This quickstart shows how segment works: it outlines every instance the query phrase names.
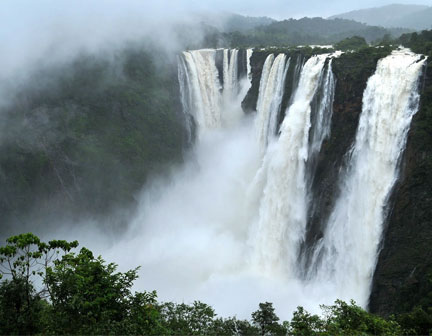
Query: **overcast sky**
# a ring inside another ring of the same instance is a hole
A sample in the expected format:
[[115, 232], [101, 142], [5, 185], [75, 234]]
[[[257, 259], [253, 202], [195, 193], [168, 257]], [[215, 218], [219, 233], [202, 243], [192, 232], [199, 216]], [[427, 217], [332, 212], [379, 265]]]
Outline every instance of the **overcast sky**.
[[[380, 6], [396, 2], [391, 0], [363, 0], [360, 6], [359, 1], [345, 0], [0, 0], [0, 38], [1, 44], [0, 63], [1, 67], [0, 78], [4, 77], [18, 69], [24, 69], [27, 64], [53, 59], [61, 59], [79, 49], [97, 49], [101, 45], [114, 44], [127, 39], [132, 39], [136, 37], [149, 36], [156, 38], [167, 46], [176, 42], [170, 39], [170, 22], [195, 20], [193, 13], [220, 11], [237, 13], [252, 16], [269, 16], [277, 19], [296, 18], [307, 16], [321, 16], [325, 17], [347, 11], [363, 8]], [[403, 0], [404, 4], [421, 4], [432, 5], [432, 0]]]
[[243, 14], [254, 16], [269, 16], [278, 19], [283, 19], [292, 17], [297, 18], [308, 16], [321, 16], [325, 17], [353, 10], [372, 7], [377, 7], [395, 3], [432, 5], [432, 0], [407, 0], [398, 2], [394, 0], [364, 0], [360, 1], [346, 0], [230, 0], [208, 1], [190, 1], [190, 3], [203, 3], [210, 8], [218, 8]]
[[293, 17], [314, 16], [328, 16], [357, 9], [381, 6], [394, 3], [413, 4], [422, 4], [432, 6], [432, 0], [404, 0], [399, 2], [395, 0], [364, 0], [360, 1], [346, 0], [84, 0], [0, 0], [0, 17], [8, 23], [12, 21], [24, 19], [45, 19], [51, 16], [89, 14], [100, 14], [104, 16], [123, 14], [129, 11], [134, 14], [139, 14], [145, 15], [151, 13], [159, 17], [166, 16], [172, 17], [181, 15], [186, 11], [214, 10], [229, 11], [252, 16], [269, 16], [280, 19]]

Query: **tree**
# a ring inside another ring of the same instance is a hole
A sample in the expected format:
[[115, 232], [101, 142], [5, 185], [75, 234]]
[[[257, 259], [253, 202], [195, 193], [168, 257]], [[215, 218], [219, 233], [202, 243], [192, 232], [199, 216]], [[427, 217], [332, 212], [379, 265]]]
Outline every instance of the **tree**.
[[52, 307], [53, 323], [50, 327], [50, 331], [59, 334], [105, 334], [115, 331], [115, 333], [131, 333], [160, 334], [164, 331], [159, 322], [159, 313], [156, 308], [156, 292], [131, 294], [131, 288], [137, 277], [138, 268], [122, 273], [116, 271], [117, 265], [113, 263], [106, 264], [101, 257], [95, 257], [89, 249], [82, 248], [78, 254], [71, 253], [66, 255], [61, 259], [54, 262], [54, 267], [47, 268], [46, 284], [50, 288]]
[[40, 296], [35, 292], [33, 285], [28, 285], [23, 277], [12, 280], [5, 280], [0, 285], [0, 334], [5, 335], [9, 335], [14, 334], [19, 335], [23, 335], [39, 333], [42, 331], [42, 315], [47, 303], [42, 300]]
[[416, 306], [411, 312], [403, 314], [398, 315], [397, 318], [398, 323], [402, 326], [404, 335], [428, 335], [432, 334], [432, 308], [424, 309], [422, 307]]
[[357, 50], [361, 48], [367, 47], [368, 45], [366, 41], [363, 37], [355, 36], [344, 39], [336, 44], [335, 45], [335, 49], [340, 50], [346, 51], [347, 50]]
[[211, 328], [208, 333], [209, 335], [222, 336], [239, 335], [256, 336], [260, 335], [260, 330], [256, 327], [252, 325], [249, 321], [245, 320], [239, 320], [233, 316], [228, 318], [218, 318], [214, 320]]
[[327, 306], [323, 305], [320, 306], [323, 313], [321, 317], [317, 315], [311, 315], [300, 306], [294, 314], [290, 324], [289, 331], [289, 335], [300, 335], [304, 336], [317, 335], [400, 335], [402, 331], [398, 323], [390, 319], [389, 321], [369, 313], [360, 307], [356, 305], [354, 301], [349, 304], [340, 300], [336, 300], [334, 305]]
[[[95, 257], [89, 249], [83, 247], [78, 253], [69, 251], [79, 243], [54, 240], [47, 243], [42, 242], [34, 235], [29, 233], [9, 238], [5, 247], [0, 248], [1, 274], [7, 277], [0, 284], [0, 334], [85, 334], [202, 335], [242, 335], [255, 336], [262, 335], [380, 335], [423, 334], [431, 331], [432, 310], [424, 310], [420, 307], [411, 313], [397, 317], [404, 329], [391, 318], [387, 320], [367, 312], [353, 302], [349, 304], [338, 300], [331, 306], [322, 305], [322, 316], [312, 315], [300, 307], [294, 313], [291, 322], [279, 323], [279, 319], [271, 302], [259, 303], [259, 309], [252, 313], [252, 322], [235, 318], [219, 318], [212, 307], [197, 300], [191, 304], [158, 303], [156, 292], [140, 292], [132, 293], [131, 288], [137, 277], [138, 268], [123, 273], [117, 271], [117, 265], [113, 263], [106, 263], [101, 256]], [[40, 284], [34, 283], [38, 276]]]
[[293, 313], [293, 317], [289, 325], [289, 335], [295, 335], [310, 336], [317, 335], [322, 333], [324, 329], [324, 323], [318, 315], [312, 315], [306, 311], [305, 311], [303, 307], [299, 306], [295, 312]]
[[386, 320], [375, 315], [369, 313], [355, 304], [354, 300], [351, 300], [350, 304], [340, 300], [336, 300], [334, 305], [330, 306], [321, 305], [321, 307], [326, 317], [326, 328], [330, 333], [342, 335], [355, 335], [359, 334], [372, 335], [401, 335], [401, 329], [398, 323], [392, 320]]
[[[6, 246], [0, 248], [1, 273], [9, 278], [0, 284], [0, 334], [33, 334], [37, 333], [52, 334], [105, 334], [109, 333], [122, 334], [167, 334], [162, 326], [157, 307], [156, 292], [130, 293], [133, 282], [137, 277], [137, 268], [124, 273], [116, 272], [117, 265], [113, 263], [106, 264], [101, 257], [95, 257], [89, 249], [82, 248], [78, 254], [69, 251], [79, 243], [56, 240], [45, 243], [32, 233], [28, 233], [8, 238]], [[34, 285], [37, 280], [39, 285]]]
[[36, 291], [34, 285], [34, 278], [38, 277], [42, 279], [42, 283], [48, 267], [59, 257], [60, 251], [65, 253], [78, 245], [78, 242], [68, 242], [61, 240], [53, 240], [47, 243], [41, 242], [39, 238], [31, 233], [28, 233], [10, 237], [6, 241], [6, 246], [0, 247], [0, 277], [6, 276], [8, 279], [1, 284], [0, 295], [0, 313], [3, 321], [10, 321], [3, 325], [0, 323], [2, 334], [8, 334], [14, 332], [21, 334], [36, 333], [40, 327], [40, 316], [43, 305], [42, 299], [48, 296], [49, 289], [43, 286], [39, 291]]
[[160, 305], [160, 309], [164, 325], [170, 332], [176, 335], [197, 335], [208, 334], [212, 327], [213, 321], [216, 315], [213, 308], [206, 304], [199, 301], [194, 301], [192, 305], [188, 305], [184, 303], [178, 304], [167, 302]]
[[274, 309], [272, 303], [266, 302], [259, 304], [259, 310], [252, 313], [252, 318], [253, 324], [259, 328], [262, 336], [271, 334], [272, 335], [286, 335], [286, 328], [278, 323], [279, 317], [275, 314]]

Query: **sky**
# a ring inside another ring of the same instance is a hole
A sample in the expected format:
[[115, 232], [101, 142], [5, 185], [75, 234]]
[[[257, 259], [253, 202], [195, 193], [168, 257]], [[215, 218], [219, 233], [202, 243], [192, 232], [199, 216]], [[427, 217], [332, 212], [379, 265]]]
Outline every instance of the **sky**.
[[[267, 16], [279, 19], [321, 16], [325, 17], [343, 12], [362, 8], [375, 7], [393, 3], [398, 0], [363, 0], [360, 5], [358, 1], [346, 0], [218, 0], [38, 0], [0, 0], [0, 39], [2, 43], [0, 57], [0, 79], [17, 75], [17, 71], [23, 71], [33, 64], [71, 57], [78, 51], [100, 50], [101, 46], [114, 45], [126, 40], [132, 40], [145, 36], [155, 38], [165, 46], [174, 45], [175, 41], [171, 39], [172, 33], [172, 22], [194, 21], [196, 13], [219, 12], [232, 12], [250, 16]], [[405, 0], [400, 3], [432, 5], [432, 0]]]
[[305, 0], [301, 1], [295, 0], [240, 0], [220, 0], [218, 1], [203, 1], [210, 9], [214, 3], [214, 8], [222, 8], [225, 10], [252, 16], [269, 16], [276, 19], [299, 18], [306, 16], [311, 17], [320, 16], [325, 17], [349, 11], [366, 8], [382, 6], [395, 3], [412, 4], [420, 4], [432, 6], [432, 0], [406, 0], [398, 2], [397, 0], [362, 0], [362, 2], [349, 0]]
[[300, 1], [294, 0], [183, 0], [72, 0], [1, 0], [0, 9], [1, 26], [4, 27], [10, 24], [27, 22], [36, 23], [41, 23], [48, 18], [53, 19], [63, 17], [69, 18], [74, 15], [97, 16], [102, 20], [115, 16], [121, 16], [125, 14], [140, 15], [148, 19], [177, 18], [187, 12], [196, 11], [225, 11], [238, 13], [251, 16], [268, 16], [278, 19], [318, 16], [326, 17], [348, 11], [365, 8], [382, 6], [394, 3], [432, 5], [432, 0], [404, 0], [399, 2], [395, 0], [363, 0], [360, 5], [359, 1], [345, 0], [306, 0]]

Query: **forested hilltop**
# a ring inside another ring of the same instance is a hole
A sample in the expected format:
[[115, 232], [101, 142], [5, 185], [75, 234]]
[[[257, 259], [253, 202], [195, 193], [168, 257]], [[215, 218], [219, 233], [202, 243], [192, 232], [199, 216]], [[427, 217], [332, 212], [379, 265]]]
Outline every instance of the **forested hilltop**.
[[357, 36], [363, 37], [368, 42], [379, 42], [385, 38], [398, 37], [404, 33], [410, 32], [410, 29], [398, 28], [387, 29], [382, 27], [368, 25], [350, 20], [340, 19], [335, 19], [329, 20], [321, 18], [304, 18], [300, 19], [292, 19], [276, 22], [263, 26], [257, 27], [246, 32], [234, 32], [224, 35], [232, 47], [241, 46], [290, 46], [316, 44], [334, 44], [348, 37]]
[[[262, 20], [251, 20], [251, 18], [239, 16], [226, 16], [222, 24], [207, 20], [201, 22], [200, 30], [206, 32], [203, 40], [200, 44], [190, 40], [185, 42], [186, 49], [196, 49], [200, 47], [216, 48], [221, 47], [229, 47], [233, 48], [244, 47], [265, 47], [274, 46], [285, 47], [303, 45], [322, 45], [335, 44], [346, 38], [357, 36], [364, 38], [369, 43], [376, 43], [398, 37], [403, 34], [415, 31], [408, 28], [387, 28], [369, 25], [351, 20], [337, 18], [333, 19], [326, 19], [319, 17], [311, 18], [291, 19], [279, 21], [260, 19]], [[181, 36], [196, 35], [196, 27], [192, 25], [182, 25], [178, 27]], [[242, 21], [245, 24], [237, 24]]]
[[402, 27], [419, 30], [430, 29], [432, 20], [432, 7], [424, 5], [392, 4], [381, 7], [357, 10], [332, 16], [328, 19], [340, 18], [357, 21], [371, 25], [385, 27], [389, 28], [394, 27]]

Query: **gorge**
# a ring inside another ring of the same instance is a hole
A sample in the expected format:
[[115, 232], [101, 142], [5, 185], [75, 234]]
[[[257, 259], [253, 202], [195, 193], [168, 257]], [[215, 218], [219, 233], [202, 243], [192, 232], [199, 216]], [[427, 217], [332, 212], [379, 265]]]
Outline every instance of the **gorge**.
[[[9, 233], [28, 226], [46, 238], [60, 236], [74, 224], [72, 236], [128, 269], [142, 265], [137, 290], [157, 289], [160, 299], [177, 302], [199, 300], [209, 303], [223, 316], [236, 315], [246, 318], [258, 302], [271, 301], [282, 318], [287, 319], [299, 304], [312, 312], [318, 312], [318, 303], [331, 304], [337, 299], [354, 300], [363, 307], [384, 316], [410, 311], [429, 292], [428, 229], [428, 169], [430, 152], [427, 140], [432, 67], [421, 51], [384, 46], [344, 53], [326, 48], [197, 49], [178, 53], [176, 59], [166, 59], [156, 66], [147, 54], [132, 48], [115, 68], [91, 58], [75, 62], [73, 74], [59, 75], [58, 88], [51, 87], [23, 90], [6, 112], [11, 112], [10, 129], [5, 129], [1, 160], [3, 172], [2, 207]], [[126, 210], [112, 206], [125, 196], [134, 199], [136, 206]], [[14, 129], [21, 130], [20, 137], [12, 136]], [[28, 191], [33, 191], [39, 196], [36, 202]], [[95, 209], [107, 217], [94, 217]]]
[[[243, 299], [250, 296], [271, 298], [279, 308], [289, 312], [299, 304], [313, 310], [312, 302], [330, 303], [337, 299], [354, 300], [364, 307], [368, 307], [374, 272], [386, 227], [391, 225], [387, 220], [412, 118], [418, 110], [420, 85], [427, 59], [404, 48], [376, 58], [376, 67], [364, 76], [362, 102], [356, 106], [357, 121], [348, 126], [353, 133], [334, 128], [347, 111], [340, 108], [340, 94], [350, 83], [344, 82], [341, 71], [348, 57], [338, 53], [308, 55], [289, 51], [276, 53], [266, 50], [204, 49], [184, 52], [179, 56], [178, 65], [182, 106], [189, 122], [191, 138], [195, 139], [195, 165], [184, 170], [160, 199], [147, 208], [147, 213], [138, 219], [142, 223], [165, 223], [160, 227], [151, 224], [144, 232], [142, 243], [152, 245], [143, 254], [152, 261], [142, 260], [146, 268], [153, 269], [162, 253], [167, 264], [159, 275], [150, 276], [147, 280], [154, 287], [169, 287], [170, 278], [180, 269], [189, 269], [184, 279], [185, 289], [181, 294], [202, 298], [224, 313], [235, 313], [226, 308], [234, 303], [221, 304], [214, 295], [221, 289]], [[343, 149], [330, 147], [342, 132], [344, 137]], [[237, 314], [247, 310], [244, 303], [234, 307]], [[175, 241], [167, 237], [167, 232], [174, 232]], [[182, 197], [182, 207], [172, 204]], [[192, 237], [201, 242], [198, 247], [191, 241]], [[181, 299], [171, 292], [170, 299]], [[331, 171], [323, 170], [326, 165], [331, 166]], [[174, 271], [168, 268], [176, 263]], [[249, 113], [244, 114], [240, 105]], [[213, 261], [205, 265], [205, 259]]]

